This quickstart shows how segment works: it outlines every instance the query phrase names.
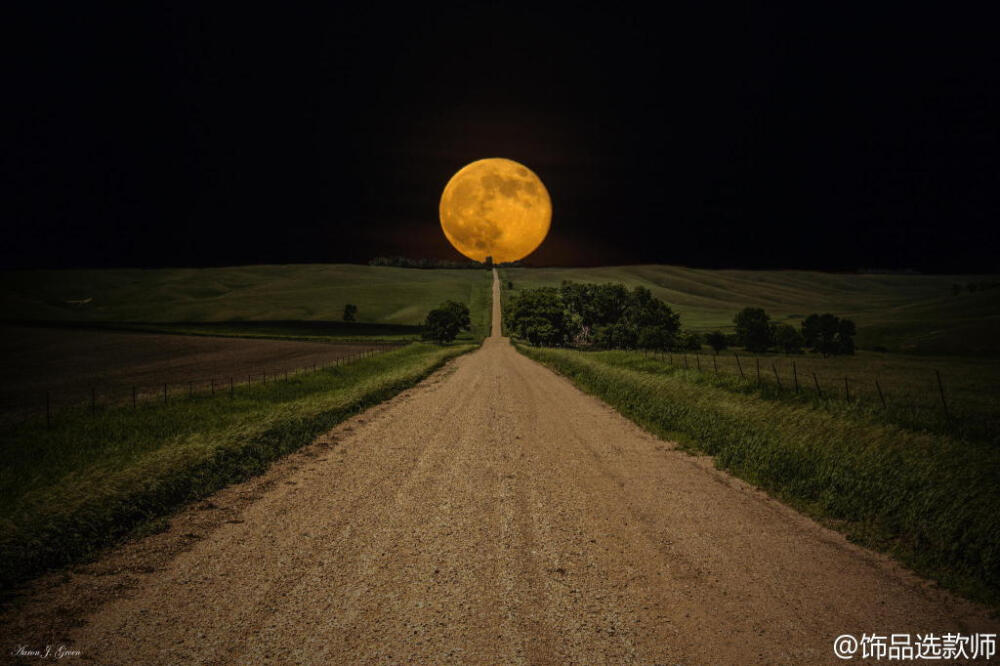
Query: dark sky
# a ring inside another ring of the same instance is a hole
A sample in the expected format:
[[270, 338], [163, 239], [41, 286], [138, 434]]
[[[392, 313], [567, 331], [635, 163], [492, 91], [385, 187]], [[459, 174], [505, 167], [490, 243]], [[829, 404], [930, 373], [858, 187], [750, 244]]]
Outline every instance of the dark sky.
[[1000, 214], [1000, 93], [995, 23], [964, 8], [938, 3], [931, 10], [900, 2], [896, 7], [796, 4], [796, 10], [702, 3], [704, 10], [641, 14], [607, 2], [602, 10], [547, 11], [528, 3], [446, 9], [415, 2], [408, 14], [382, 3], [328, 3], [318, 12], [241, 8], [235, 11], [138, 6], [101, 10], [88, 5], [34, 3], [38, 8], [5, 20], [4, 108], [11, 115], [3, 124], [2, 266], [162, 266], [366, 260], [381, 253], [460, 259], [440, 233], [436, 203], [453, 171], [480, 157], [503, 156], [522, 162], [538, 173], [553, 196], [553, 232], [529, 261], [537, 266], [655, 262], [711, 267], [912, 268], [924, 271], [996, 271]]

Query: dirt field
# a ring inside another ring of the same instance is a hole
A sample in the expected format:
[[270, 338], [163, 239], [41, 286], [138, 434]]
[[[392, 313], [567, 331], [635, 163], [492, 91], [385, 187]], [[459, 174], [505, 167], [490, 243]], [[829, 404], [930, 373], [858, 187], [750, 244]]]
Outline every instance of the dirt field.
[[883, 556], [861, 549], [764, 494], [653, 437], [551, 371], [520, 355], [496, 331], [479, 351], [465, 356], [414, 389], [343, 424], [250, 483], [232, 487], [176, 517], [168, 531], [118, 549], [96, 563], [79, 567], [63, 581], [56, 574], [36, 584], [33, 597], [9, 616], [1, 632], [11, 644], [65, 644], [98, 663], [443, 663], [668, 663], [672, 664], [835, 663], [833, 641], [839, 634], [999, 631], [985, 609], [935, 588]]
[[244, 339], [2, 326], [0, 330], [0, 356], [3, 360], [3, 371], [0, 375], [0, 413], [16, 419], [27, 406], [33, 410], [44, 409], [44, 392], [49, 391], [54, 407], [91, 400], [91, 388], [95, 388], [99, 402], [130, 399], [132, 386], [137, 386], [140, 395], [161, 395], [164, 382], [173, 392], [186, 393], [191, 381], [204, 391], [212, 379], [228, 385], [229, 376], [245, 383], [249, 374], [260, 380], [263, 374], [323, 364], [368, 348], [361, 345], [338, 345], [309, 342]]

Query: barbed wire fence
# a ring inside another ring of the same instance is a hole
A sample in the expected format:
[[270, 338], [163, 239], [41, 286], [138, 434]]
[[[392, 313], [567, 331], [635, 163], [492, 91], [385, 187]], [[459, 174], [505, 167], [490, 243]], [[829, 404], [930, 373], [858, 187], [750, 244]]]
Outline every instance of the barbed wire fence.
[[41, 417], [46, 427], [50, 427], [62, 412], [75, 407], [95, 413], [106, 407], [137, 407], [157, 403], [166, 405], [181, 399], [206, 396], [235, 398], [238, 392], [243, 391], [243, 395], [251, 394], [254, 387], [289, 381], [303, 374], [353, 363], [401, 347], [393, 343], [373, 343], [343, 355], [320, 361], [267, 368], [257, 366], [254, 370], [238, 372], [233, 370], [193, 379], [125, 383], [94, 380], [88, 390], [78, 388], [27, 390], [20, 392], [20, 399], [6, 400], [0, 412], [0, 424], [6, 426], [21, 425], [36, 417]]
[[861, 405], [876, 411], [897, 413], [903, 411], [933, 415], [945, 428], [976, 432], [977, 438], [995, 439], [1000, 432], [995, 415], [967, 411], [949, 390], [947, 379], [940, 370], [931, 368], [919, 371], [907, 370], [907, 377], [886, 377], [876, 372], [842, 372], [822, 367], [824, 360], [792, 357], [761, 356], [750, 353], [717, 354], [689, 351], [636, 350], [648, 358], [655, 358], [670, 367], [694, 372], [700, 375], [736, 379], [747, 387], [762, 392], [787, 397], [795, 395], [805, 399]]

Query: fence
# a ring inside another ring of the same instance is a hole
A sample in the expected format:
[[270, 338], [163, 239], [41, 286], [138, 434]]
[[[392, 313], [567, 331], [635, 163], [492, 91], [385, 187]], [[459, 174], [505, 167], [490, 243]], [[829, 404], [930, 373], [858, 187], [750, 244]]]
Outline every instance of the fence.
[[751, 387], [784, 395], [793, 394], [825, 400], [840, 400], [851, 403], [866, 403], [875, 410], [934, 410], [945, 422], [953, 422], [958, 418], [972, 418], [980, 422], [978, 426], [988, 438], [997, 428], [995, 409], [988, 404], [990, 395], [995, 395], [995, 387], [989, 383], [962, 382], [962, 395], [949, 388], [946, 376], [938, 369], [923, 367], [905, 367], [885, 376], [876, 370], [862, 366], [846, 369], [834, 359], [822, 359], [805, 356], [757, 356], [750, 354], [708, 354], [641, 350], [644, 357], [657, 359], [670, 366], [694, 371], [704, 374], [737, 378]]
[[173, 400], [196, 395], [214, 395], [233, 398], [239, 390], [249, 391], [254, 387], [291, 379], [301, 374], [355, 362], [400, 347], [394, 344], [379, 343], [344, 355], [295, 367], [258, 368], [241, 372], [227, 371], [206, 377], [126, 384], [94, 381], [86, 392], [78, 389], [47, 390], [24, 392], [23, 399], [5, 404], [0, 420], [7, 426], [26, 422], [33, 417], [42, 416], [49, 427], [60, 411], [73, 407], [84, 407], [95, 413], [99, 408], [111, 406], [130, 406], [135, 409], [141, 404], [159, 403], [168, 404]]

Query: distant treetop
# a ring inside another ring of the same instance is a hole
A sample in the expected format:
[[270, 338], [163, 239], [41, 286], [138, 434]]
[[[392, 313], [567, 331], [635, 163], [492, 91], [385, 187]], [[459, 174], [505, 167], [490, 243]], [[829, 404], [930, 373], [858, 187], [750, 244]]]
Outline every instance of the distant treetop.
[[487, 262], [456, 261], [427, 258], [415, 258], [396, 256], [379, 256], [371, 259], [368, 263], [372, 266], [383, 266], [424, 269], [488, 269], [494, 267], [520, 267], [524, 265], [521, 261], [500, 263], [494, 264], [491, 257], [487, 257]]

